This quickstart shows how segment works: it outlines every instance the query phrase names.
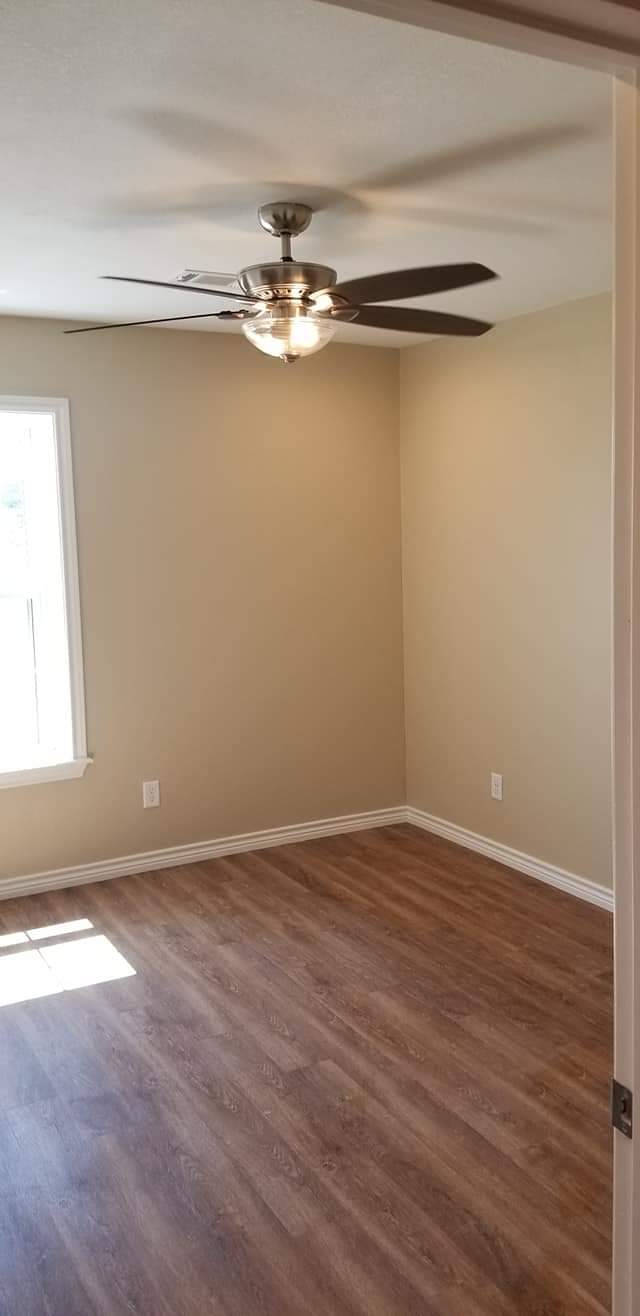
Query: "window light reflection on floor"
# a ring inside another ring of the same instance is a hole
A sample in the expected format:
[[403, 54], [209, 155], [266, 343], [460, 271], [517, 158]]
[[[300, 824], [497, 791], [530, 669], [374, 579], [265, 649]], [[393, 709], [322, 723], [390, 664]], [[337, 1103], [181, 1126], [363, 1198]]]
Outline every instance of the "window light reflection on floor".
[[18, 932], [16, 933], [4, 934], [0, 935], [0, 948], [8, 947], [22, 943], [27, 943], [29, 940], [25, 932]]
[[[104, 934], [77, 937], [70, 934], [91, 930], [93, 926], [89, 920], [81, 919], [71, 922], [46, 926], [27, 931], [0, 935], [0, 949], [10, 952], [0, 956], [0, 1007], [83, 987], [134, 976], [136, 971]], [[33, 947], [30, 942], [47, 940], [47, 944]], [[68, 939], [51, 943], [51, 939], [62, 936]], [[15, 950], [11, 948], [26, 945], [27, 949]]]
[[76, 932], [92, 929], [93, 925], [88, 919], [84, 918], [76, 920], [37, 928], [28, 930], [25, 935], [29, 940], [33, 941], [65, 935]]
[[54, 977], [38, 951], [34, 949], [16, 953], [0, 961], [0, 1006], [11, 1004], [61, 992], [64, 988]]

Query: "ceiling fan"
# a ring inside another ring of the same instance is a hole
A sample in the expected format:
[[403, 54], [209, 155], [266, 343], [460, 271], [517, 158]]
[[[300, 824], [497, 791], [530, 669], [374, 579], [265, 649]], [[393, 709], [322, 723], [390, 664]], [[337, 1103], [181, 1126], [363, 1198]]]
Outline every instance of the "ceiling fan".
[[[418, 308], [378, 305], [382, 303], [432, 294], [472, 285], [497, 277], [493, 271], [478, 263], [458, 263], [382, 273], [337, 283], [337, 271], [323, 265], [292, 259], [291, 241], [309, 226], [314, 210], [307, 204], [285, 201], [263, 204], [257, 214], [262, 229], [281, 240], [281, 259], [246, 267], [236, 275], [211, 275], [204, 271], [188, 271], [175, 283], [113, 275], [104, 277], [118, 281], [175, 289], [233, 300], [244, 305], [238, 309], [88, 327], [64, 331], [69, 334], [190, 319], [214, 318], [239, 321], [248, 340], [259, 350], [288, 364], [319, 350], [329, 342], [341, 322], [354, 321], [366, 326], [432, 335], [479, 336], [493, 327], [485, 321]], [[201, 285], [212, 278], [237, 285], [238, 291]]]

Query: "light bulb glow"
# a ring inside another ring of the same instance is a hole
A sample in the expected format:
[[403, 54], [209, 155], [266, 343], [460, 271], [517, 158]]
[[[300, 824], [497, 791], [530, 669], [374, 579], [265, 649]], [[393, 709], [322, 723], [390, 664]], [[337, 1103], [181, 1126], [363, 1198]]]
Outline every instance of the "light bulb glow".
[[263, 309], [242, 322], [242, 328], [249, 341], [263, 353], [289, 362], [318, 351], [331, 339], [338, 326], [336, 321], [292, 299], [268, 303]]
[[295, 350], [314, 350], [319, 343], [320, 339], [320, 335], [315, 321], [310, 318], [300, 318], [293, 321], [290, 328], [290, 335], [289, 335], [291, 347]]
[[330, 294], [326, 293], [321, 293], [313, 296], [314, 307], [320, 311], [330, 310], [334, 304], [334, 300]]

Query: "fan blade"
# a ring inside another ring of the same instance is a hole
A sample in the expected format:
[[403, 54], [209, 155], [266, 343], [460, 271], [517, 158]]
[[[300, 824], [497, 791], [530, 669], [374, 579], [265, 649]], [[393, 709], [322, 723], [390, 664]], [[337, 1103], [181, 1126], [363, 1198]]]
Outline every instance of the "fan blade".
[[227, 320], [239, 320], [244, 319], [251, 315], [251, 312], [243, 310], [235, 311], [225, 310], [217, 313], [204, 313], [200, 315], [176, 316], [130, 322], [102, 324], [62, 331], [66, 334], [76, 334], [116, 328], [150, 325], [180, 321], [207, 318], [221, 318]]
[[355, 323], [376, 328], [396, 330], [404, 332], [438, 335], [480, 336], [493, 327], [490, 323], [466, 317], [417, 308], [386, 306], [361, 306]]
[[100, 276], [109, 281], [120, 281], [147, 286], [166, 288], [197, 294], [201, 294], [234, 300], [252, 303], [260, 302], [262, 299], [240, 293], [201, 287], [194, 287], [193, 285], [167, 282], [123, 276]]
[[264, 159], [265, 145], [259, 136], [241, 129], [232, 122], [217, 121], [175, 106], [162, 108], [158, 106], [139, 106], [126, 109], [122, 116], [130, 127], [139, 129], [179, 152], [203, 159], [210, 168], [213, 161], [219, 167], [233, 169], [240, 158], [252, 172], [259, 170]]
[[[413, 227], [450, 228], [476, 233], [485, 231], [497, 235], [503, 234], [521, 236], [547, 234], [550, 230], [550, 221], [561, 222], [565, 218], [556, 207], [548, 219], [530, 217], [524, 213], [519, 214], [513, 201], [504, 200], [505, 211], [500, 213], [475, 209], [467, 202], [463, 203], [452, 200], [449, 204], [430, 204], [422, 206], [384, 206], [379, 213]], [[579, 218], [583, 221], [592, 217], [583, 212]], [[507, 214], [509, 207], [513, 213]]]
[[593, 116], [575, 122], [539, 124], [486, 138], [475, 138], [423, 156], [399, 162], [374, 175], [358, 179], [354, 187], [356, 191], [397, 191], [408, 188], [429, 187], [458, 175], [506, 164], [594, 138], [607, 129], [607, 123]]
[[460, 263], [387, 272], [338, 283], [335, 288], [328, 290], [359, 304], [417, 297], [468, 286], [498, 277], [495, 273], [480, 263]]
[[252, 182], [230, 182], [222, 180], [202, 186], [128, 195], [106, 207], [102, 203], [94, 218], [101, 225], [165, 225], [180, 221], [204, 220], [223, 227], [231, 227], [237, 232], [256, 235], [256, 212], [265, 196], [291, 196], [311, 206], [315, 214], [324, 212], [323, 226], [343, 223], [345, 218], [366, 214], [367, 207], [364, 201], [338, 189], [287, 179], [263, 179], [258, 172]]

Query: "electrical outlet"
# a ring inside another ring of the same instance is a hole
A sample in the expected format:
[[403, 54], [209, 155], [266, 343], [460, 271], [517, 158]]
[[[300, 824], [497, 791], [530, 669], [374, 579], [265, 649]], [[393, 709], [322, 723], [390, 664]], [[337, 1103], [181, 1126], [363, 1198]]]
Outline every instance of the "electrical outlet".
[[491, 772], [490, 777], [490, 793], [492, 798], [498, 801], [502, 801], [503, 797], [503, 779], [502, 774]]
[[158, 780], [153, 781], [143, 781], [143, 808], [155, 808], [160, 806], [160, 784]]

